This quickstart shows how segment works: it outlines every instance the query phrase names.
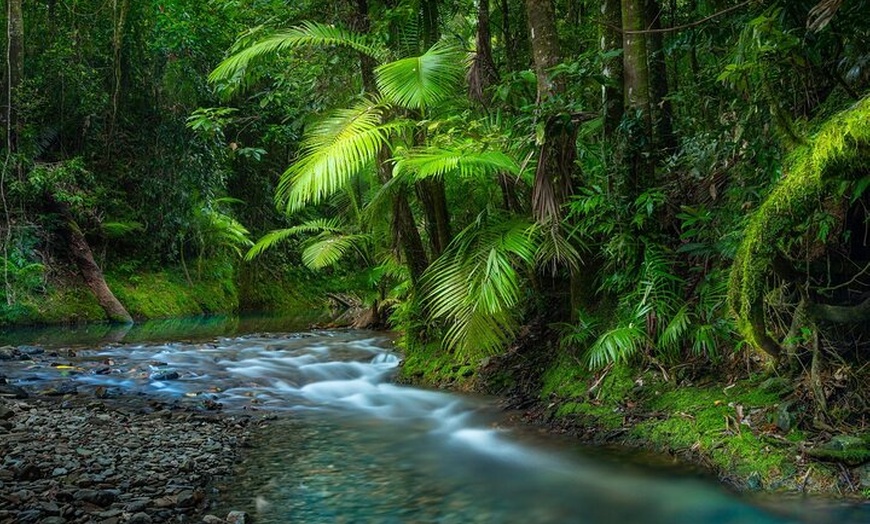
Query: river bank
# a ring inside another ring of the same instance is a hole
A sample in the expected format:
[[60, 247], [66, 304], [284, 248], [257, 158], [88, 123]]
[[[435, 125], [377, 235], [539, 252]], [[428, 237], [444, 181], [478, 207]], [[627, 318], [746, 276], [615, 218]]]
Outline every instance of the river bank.
[[254, 414], [222, 414], [218, 405], [188, 406], [168, 404], [151, 398], [130, 396], [104, 399], [73, 394], [45, 397], [24, 396], [21, 391], [4, 386], [5, 395], [0, 400], [0, 522], [16, 523], [39, 522], [47, 524], [97, 522], [107, 523], [198, 522], [213, 506], [222, 489], [232, 489], [227, 482], [247, 445], [252, 431], [269, 421], [269, 416]]
[[528, 332], [504, 354], [475, 363], [459, 361], [434, 345], [407, 347], [399, 378], [400, 382], [500, 396], [505, 409], [516, 411], [523, 422], [536, 425], [554, 433], [569, 435], [591, 444], [625, 446], [670, 455], [681, 461], [701, 466], [734, 490], [788, 494], [829, 496], [863, 500], [870, 498], [870, 434], [866, 425], [835, 428], [822, 426], [812, 418], [812, 402], [801, 388], [749, 361], [713, 370], [688, 363], [680, 366], [610, 366], [592, 373], [579, 356], [552, 343], [543, 332]]

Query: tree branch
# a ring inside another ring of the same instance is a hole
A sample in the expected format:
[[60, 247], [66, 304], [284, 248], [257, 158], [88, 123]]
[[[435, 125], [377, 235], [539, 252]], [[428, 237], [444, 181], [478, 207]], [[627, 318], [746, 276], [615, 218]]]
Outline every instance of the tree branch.
[[611, 25], [604, 22], [599, 23], [623, 34], [642, 34], [667, 33], [679, 31], [697, 26], [736, 10], [741, 9], [755, 0], [747, 0], [741, 3], [714, 13], [702, 19], [686, 24], [666, 28], [662, 28], [639, 30], [623, 30], [623, 28]]

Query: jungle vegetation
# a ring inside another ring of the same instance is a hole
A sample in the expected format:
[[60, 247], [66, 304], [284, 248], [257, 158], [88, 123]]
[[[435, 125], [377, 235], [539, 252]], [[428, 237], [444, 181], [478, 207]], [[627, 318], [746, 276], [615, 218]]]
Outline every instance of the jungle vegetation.
[[14, 323], [24, 296], [40, 295], [58, 280], [84, 279], [111, 320], [131, 319], [103, 275], [133, 275], [149, 269], [174, 268], [192, 285], [207, 272], [235, 282], [254, 272], [310, 287], [315, 272], [345, 281], [345, 293], [368, 310], [364, 324], [391, 327], [404, 333], [408, 347], [433, 341], [458, 361], [473, 365], [514, 345], [530, 323], [543, 326], [590, 369], [642, 365], [756, 366], [803, 385], [818, 424], [856, 423], [867, 409], [870, 308], [870, 46], [870, 3], [860, 0], [339, 0], [333, 2], [264, 0], [7, 0], [3, 107], [2, 238], [4, 320]]

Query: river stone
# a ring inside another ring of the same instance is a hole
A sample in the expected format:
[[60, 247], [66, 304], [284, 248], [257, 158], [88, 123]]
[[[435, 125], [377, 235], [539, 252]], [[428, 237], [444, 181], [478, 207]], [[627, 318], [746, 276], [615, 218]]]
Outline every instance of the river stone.
[[224, 524], [227, 522], [226, 521], [214, 515], [208, 514], [210, 515], [206, 515], [202, 518], [202, 522], [205, 524]]
[[132, 515], [126, 522], [129, 524], [152, 524], [152, 518], [146, 513], [140, 512]]
[[251, 524], [252, 522], [251, 518], [246, 512], [240, 511], [230, 511], [225, 520], [229, 524]]
[[0, 405], [0, 420], [5, 421], [11, 419], [15, 414], [15, 412], [8, 408], [2, 405]]
[[10, 397], [16, 399], [25, 399], [29, 397], [29, 395], [23, 388], [10, 384], [0, 383], [0, 397]]
[[82, 489], [75, 492], [73, 496], [75, 500], [87, 502], [99, 506], [104, 507], [108, 506], [117, 499], [117, 493], [112, 490], [102, 490]]
[[17, 349], [11, 346], [4, 346], [0, 348], [0, 360], [15, 360], [19, 357], [19, 353]]

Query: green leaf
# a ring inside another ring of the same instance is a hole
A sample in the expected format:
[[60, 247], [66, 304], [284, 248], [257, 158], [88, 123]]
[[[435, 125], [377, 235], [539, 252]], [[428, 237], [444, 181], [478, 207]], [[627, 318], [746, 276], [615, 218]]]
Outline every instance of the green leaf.
[[329, 46], [345, 46], [372, 57], [379, 61], [385, 58], [386, 52], [378, 46], [371, 44], [368, 38], [364, 35], [329, 25], [312, 22], [304, 22], [298, 26], [268, 36], [228, 57], [209, 75], [209, 82], [228, 81], [238, 79], [253, 62], [295, 47], [311, 45], [324, 47]]
[[337, 111], [310, 128], [302, 145], [303, 153], [301, 158], [287, 169], [280, 178], [276, 192], [276, 201], [283, 205], [288, 213], [294, 212], [309, 204], [317, 204], [345, 187], [352, 178], [367, 166], [372, 164], [381, 148], [386, 144], [390, 134], [406, 126], [404, 121], [394, 121], [382, 124], [381, 108], [372, 101], [365, 101], [352, 108]]
[[457, 48], [439, 41], [421, 56], [405, 58], [382, 65], [375, 70], [377, 85], [385, 100], [404, 108], [421, 110], [429, 108], [457, 94], [457, 88], [465, 74], [465, 54]]

